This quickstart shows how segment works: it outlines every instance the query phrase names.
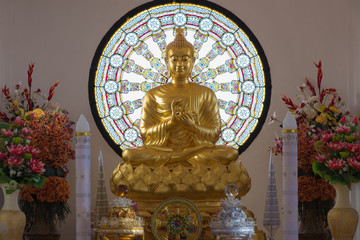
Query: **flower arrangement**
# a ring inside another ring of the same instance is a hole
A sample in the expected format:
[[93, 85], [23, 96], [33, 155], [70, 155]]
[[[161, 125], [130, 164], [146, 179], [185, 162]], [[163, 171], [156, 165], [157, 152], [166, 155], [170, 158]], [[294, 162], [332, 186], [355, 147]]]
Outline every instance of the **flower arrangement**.
[[359, 141], [360, 137], [357, 128], [358, 123], [360, 116], [355, 116], [351, 122], [346, 122], [346, 117], [342, 118], [339, 125], [329, 133], [325, 133], [321, 135], [320, 140], [315, 143], [316, 149], [319, 153], [316, 158], [316, 160], [313, 164], [313, 171], [333, 184], [338, 184], [347, 185], [351, 190], [351, 183], [355, 183], [360, 182], [360, 146]]
[[[304, 207], [310, 203], [314, 203], [318, 211], [325, 216], [327, 212], [331, 209], [334, 203], [334, 199], [336, 194], [335, 190], [328, 181], [323, 179], [313, 171], [313, 163], [317, 161], [316, 143], [320, 140], [321, 136], [330, 132], [338, 126], [341, 119], [350, 113], [340, 110], [344, 105], [343, 101], [334, 88], [321, 88], [323, 76], [321, 60], [314, 65], [317, 67], [317, 73], [316, 88], [307, 77], [305, 83], [297, 89], [301, 92], [296, 98], [296, 102], [286, 96], [282, 96], [282, 99], [289, 111], [293, 113], [296, 119], [298, 127], [298, 188], [299, 214], [301, 218]], [[274, 146], [271, 147], [271, 151], [276, 155], [282, 153], [282, 139], [276, 136]], [[277, 121], [280, 122], [274, 113], [270, 120], [270, 123]]]
[[23, 122], [18, 116], [13, 123], [1, 123], [0, 142], [0, 184], [3, 184], [7, 194], [10, 194], [25, 185], [40, 187], [44, 185], [46, 179], [43, 177], [44, 165], [38, 158], [40, 151], [30, 145], [32, 137], [32, 133], [31, 129], [24, 127]]
[[35, 188], [31, 186], [24, 187], [20, 194], [22, 198], [20, 206], [32, 223], [34, 219], [46, 219], [46, 222], [63, 222], [70, 211], [69, 206], [67, 202], [70, 196], [70, 187], [66, 178], [68, 171], [66, 165], [69, 161], [75, 158], [74, 150], [71, 144], [73, 133], [73, 128], [74, 123], [69, 119], [67, 111], [60, 109], [59, 104], [51, 101], [53, 97], [55, 90], [59, 83], [58, 81], [50, 87], [48, 95], [44, 95], [40, 89], [32, 91], [32, 76], [34, 68], [34, 64], [29, 64], [27, 87], [21, 89], [20, 84], [16, 85], [14, 93], [10, 94], [10, 89], [5, 86], [2, 90], [6, 100], [6, 112], [0, 112], [0, 119], [7, 122], [15, 118], [22, 119], [24, 128], [30, 131], [31, 140], [28, 144], [28, 149], [38, 149], [36, 157], [42, 161], [44, 181], [40, 188]]
[[21, 84], [16, 84], [14, 93], [10, 95], [10, 89], [5, 85], [2, 92], [7, 102], [6, 109], [8, 113], [6, 113], [3, 111], [0, 112], [0, 120], [8, 122], [18, 116], [23, 120], [25, 118], [25, 114], [30, 112], [36, 109], [45, 109], [52, 106], [50, 101], [54, 95], [55, 89], [58, 86], [59, 82], [58, 80], [54, 85], [50, 87], [48, 96], [43, 95], [41, 89], [38, 88], [36, 91], [32, 91], [32, 76], [34, 68], [34, 64], [29, 64], [29, 68], [27, 72], [28, 76], [28, 86], [20, 90]]

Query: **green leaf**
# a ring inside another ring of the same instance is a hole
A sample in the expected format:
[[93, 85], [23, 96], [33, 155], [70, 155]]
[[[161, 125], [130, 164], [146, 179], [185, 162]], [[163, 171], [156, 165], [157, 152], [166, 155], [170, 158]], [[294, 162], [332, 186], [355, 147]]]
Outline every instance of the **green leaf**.
[[349, 157], [350, 153], [345, 151], [346, 152], [341, 152], [339, 153], [342, 159], [347, 159], [345, 158]]
[[0, 168], [0, 183], [8, 183], [11, 179], [12, 178], [8, 177]]
[[11, 129], [11, 124], [4, 122], [0, 122], [0, 129], [4, 129], [9, 130]]
[[46, 178], [40, 175], [35, 175], [37, 176], [23, 178], [22, 183], [22, 184], [36, 187], [36, 188], [40, 188], [45, 184], [46, 180]]
[[12, 140], [13, 143], [16, 144], [20, 144], [22, 142], [22, 138], [18, 137], [13, 137]]
[[350, 143], [354, 141], [355, 140], [355, 136], [345, 136], [346, 143], [347, 142], [349, 142]]

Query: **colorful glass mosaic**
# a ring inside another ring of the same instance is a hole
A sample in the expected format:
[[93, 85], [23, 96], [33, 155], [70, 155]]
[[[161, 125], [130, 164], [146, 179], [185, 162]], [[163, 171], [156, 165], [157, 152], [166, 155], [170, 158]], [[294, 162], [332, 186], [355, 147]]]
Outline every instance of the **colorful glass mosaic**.
[[271, 88], [269, 67], [263, 49], [253, 34], [240, 19], [225, 9], [207, 1], [192, 1], [180, 3], [173, 2], [163, 3], [155, 1], [140, 6], [130, 13], [137, 14], [123, 16], [109, 31], [100, 44], [94, 57], [90, 72], [89, 87], [89, 97], [93, 115], [100, 130], [105, 138], [115, 151], [120, 154], [126, 148], [139, 146], [143, 144], [139, 129], [141, 110], [141, 101], [147, 91], [154, 87], [167, 83], [169, 78], [164, 59], [164, 52], [167, 44], [175, 38], [175, 27], [183, 28], [187, 40], [194, 44], [196, 59], [191, 77], [192, 81], [211, 88], [215, 93], [219, 102], [222, 127], [222, 131], [217, 144], [224, 144], [238, 148], [240, 153], [245, 150], [258, 133], [264, 123], [269, 106]]

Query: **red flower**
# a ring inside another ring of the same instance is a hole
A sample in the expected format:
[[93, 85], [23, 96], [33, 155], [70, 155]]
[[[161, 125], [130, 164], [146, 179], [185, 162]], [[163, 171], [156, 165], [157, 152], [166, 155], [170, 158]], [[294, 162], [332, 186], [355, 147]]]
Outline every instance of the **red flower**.
[[23, 120], [20, 120], [22, 119], [18, 116], [17, 116], [14, 121], [15, 124], [22, 125], [23, 124]]
[[31, 129], [27, 128], [22, 128], [21, 131], [26, 135], [32, 134], [31, 133]]
[[349, 133], [350, 129], [350, 127], [346, 126], [341, 126], [337, 128], [336, 129], [337, 134], [338, 133], [342, 133], [346, 134]]
[[11, 130], [1, 129], [1, 132], [5, 137], [10, 138], [13, 136], [13, 132]]
[[6, 156], [6, 154], [1, 152], [0, 153], [0, 160], [3, 160]]
[[339, 170], [343, 165], [344, 167], [345, 163], [342, 159], [338, 159], [332, 158], [334, 159], [330, 160], [326, 163], [327, 167], [332, 168], [330, 169]]
[[24, 154], [26, 149], [25, 148], [25, 147], [20, 144], [16, 145], [13, 144], [7, 147], [9, 152], [10, 152], [10, 154], [17, 156], [23, 155]]
[[40, 155], [41, 151], [28, 145], [26, 147], [26, 151], [30, 153], [32, 154], [30, 155], [37, 157], [39, 153]]
[[45, 164], [40, 161], [41, 160], [36, 160], [32, 158], [31, 158], [28, 164], [29, 168], [34, 172], [40, 174], [44, 172], [45, 170], [44, 165]]
[[353, 123], [358, 124], [358, 116], [355, 116], [352, 121]]
[[348, 164], [352, 167], [358, 170], [360, 170], [360, 163], [355, 157], [351, 157], [347, 159]]
[[346, 116], [345, 116], [340, 119], [340, 123], [345, 123], [346, 120]]
[[355, 143], [349, 143], [345, 145], [345, 149], [349, 151], [349, 152], [353, 152], [354, 153], [360, 151], [360, 145]]
[[56, 86], [57, 87], [59, 83], [59, 81], [58, 81], [50, 88], [49, 93], [49, 95], [47, 100], [50, 101], [52, 98], [54, 94]]
[[344, 148], [344, 144], [342, 142], [336, 143], [338, 142], [330, 142], [327, 144], [329, 148], [333, 151], [340, 151]]
[[2, 90], [3, 94], [5, 95], [6, 99], [9, 99], [10, 97], [10, 89], [6, 87], [6, 84]]
[[325, 162], [327, 159], [327, 157], [326, 156], [322, 154], [318, 154], [316, 157], [317, 161], [321, 162]]
[[322, 141], [326, 143], [327, 142], [331, 141], [333, 137], [333, 134], [323, 134], [321, 137]]
[[9, 156], [11, 157], [9, 157], [5, 160], [5, 164], [16, 167], [20, 165], [24, 162], [24, 159], [21, 157]]

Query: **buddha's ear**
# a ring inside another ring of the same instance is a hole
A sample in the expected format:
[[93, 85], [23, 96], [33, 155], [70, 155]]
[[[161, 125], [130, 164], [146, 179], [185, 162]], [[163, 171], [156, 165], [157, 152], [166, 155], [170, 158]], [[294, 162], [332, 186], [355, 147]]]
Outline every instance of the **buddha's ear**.
[[171, 76], [171, 74], [169, 65], [168, 60], [170, 60], [166, 57], [164, 58], [167, 70], [167, 74], [168, 80]]

